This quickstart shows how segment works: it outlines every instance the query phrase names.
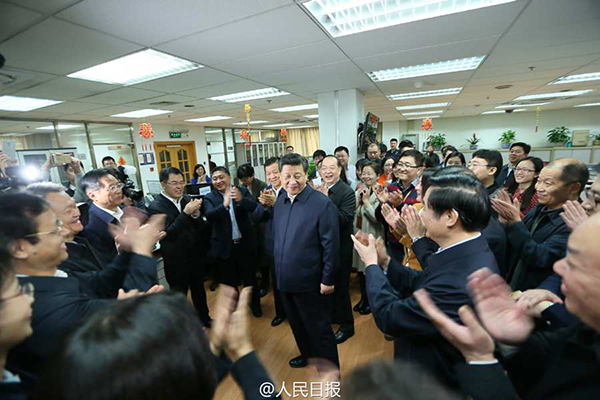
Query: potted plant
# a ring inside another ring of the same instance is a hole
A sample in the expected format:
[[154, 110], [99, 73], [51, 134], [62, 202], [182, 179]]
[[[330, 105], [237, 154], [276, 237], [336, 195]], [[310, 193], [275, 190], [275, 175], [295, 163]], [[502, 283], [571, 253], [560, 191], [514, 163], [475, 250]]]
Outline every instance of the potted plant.
[[477, 137], [475, 133], [474, 132], [472, 138], [466, 139], [470, 146], [468, 147], [472, 150], [476, 150], [478, 146], [477, 146], [481, 139]]
[[592, 145], [595, 146], [600, 146], [600, 133], [596, 134], [591, 134], [593, 141]]
[[506, 149], [510, 148], [511, 143], [516, 139], [516, 132], [513, 130], [508, 130], [504, 132], [500, 136], [499, 140], [501, 143], [501, 147], [502, 149]]
[[569, 140], [570, 140], [570, 136], [571, 132], [569, 129], [564, 126], [560, 126], [553, 129], [549, 130], [547, 136], [548, 142], [555, 144], [562, 144], [564, 147]]
[[446, 143], [446, 138], [445, 134], [441, 133], [436, 133], [436, 134], [429, 136], [428, 140], [430, 145], [434, 147], [434, 151], [435, 150], [439, 151]]

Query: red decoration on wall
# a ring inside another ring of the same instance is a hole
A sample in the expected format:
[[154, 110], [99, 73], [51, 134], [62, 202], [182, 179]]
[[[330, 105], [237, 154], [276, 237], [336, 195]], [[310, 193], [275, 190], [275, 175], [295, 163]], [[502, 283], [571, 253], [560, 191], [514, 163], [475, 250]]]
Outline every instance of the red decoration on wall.
[[422, 124], [421, 126], [423, 130], [427, 131], [432, 129], [432, 123], [431, 118], [425, 118], [424, 120], [423, 118]]
[[282, 128], [280, 132], [281, 140], [282, 142], [286, 142], [287, 140], [287, 132], [286, 128]]
[[150, 123], [141, 123], [140, 126], [139, 136], [143, 138], [146, 139], [153, 138], [154, 134], [152, 127]]
[[126, 164], [126, 160], [122, 157], [124, 156], [120, 156], [118, 160], [118, 164], [121, 166], [125, 165]]

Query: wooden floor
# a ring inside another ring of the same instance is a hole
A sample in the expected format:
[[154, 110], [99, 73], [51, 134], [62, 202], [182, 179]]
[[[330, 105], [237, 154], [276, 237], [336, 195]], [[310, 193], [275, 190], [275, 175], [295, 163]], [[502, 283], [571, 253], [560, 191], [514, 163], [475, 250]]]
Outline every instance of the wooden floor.
[[[263, 315], [260, 319], [252, 317], [251, 326], [253, 343], [263, 364], [269, 373], [277, 388], [281, 388], [282, 381], [291, 394], [293, 382], [308, 382], [316, 380], [316, 373], [314, 367], [295, 369], [290, 368], [288, 364], [289, 359], [300, 355], [287, 320], [277, 327], [273, 327], [269, 324], [275, 315], [272, 290], [261, 301]], [[375, 359], [393, 360], [393, 343], [385, 340], [383, 335], [374, 322], [372, 315], [363, 316], [354, 311], [356, 335], [337, 347], [341, 365], [342, 381], [356, 367]], [[219, 386], [214, 399], [242, 400], [243, 396], [233, 379], [229, 376]], [[351, 296], [353, 306], [359, 301], [360, 295], [357, 277], [353, 274], [351, 280]], [[206, 285], [209, 308], [213, 306], [216, 299], [216, 292], [209, 292], [209, 281]], [[333, 325], [334, 333], [338, 327]]]

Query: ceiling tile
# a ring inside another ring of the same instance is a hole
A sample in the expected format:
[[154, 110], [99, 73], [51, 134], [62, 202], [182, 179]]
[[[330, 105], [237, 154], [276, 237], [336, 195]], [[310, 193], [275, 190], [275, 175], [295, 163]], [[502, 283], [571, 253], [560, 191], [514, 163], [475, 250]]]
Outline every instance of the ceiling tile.
[[210, 86], [178, 92], [181, 95], [199, 98], [208, 98], [223, 95], [258, 89], [266, 87], [266, 85], [243, 79], [239, 79], [234, 81]]
[[146, 90], [131, 88], [121, 88], [113, 91], [91, 96], [80, 98], [79, 101], [110, 105], [116, 105], [158, 97], [164, 95], [164, 93]]
[[197, 70], [187, 72], [131, 86], [137, 88], [160, 91], [168, 93], [174, 93], [187, 90], [209, 86], [217, 84], [239, 80], [239, 77], [210, 68], [205, 67]]
[[41, 13], [22, 8], [8, 3], [0, 3], [0, 43], [6, 39], [11, 35], [23, 29], [41, 17]]
[[62, 9], [63, 9], [71, 4], [77, 3], [81, 0], [42, 0], [44, 1], [36, 0], [16, 0], [19, 5], [36, 10], [43, 13], [48, 14], [54, 13]]
[[118, 86], [100, 83], [77, 79], [64, 77], [55, 79], [16, 93], [17, 96], [35, 97], [62, 100], [70, 100], [110, 91], [116, 89]]

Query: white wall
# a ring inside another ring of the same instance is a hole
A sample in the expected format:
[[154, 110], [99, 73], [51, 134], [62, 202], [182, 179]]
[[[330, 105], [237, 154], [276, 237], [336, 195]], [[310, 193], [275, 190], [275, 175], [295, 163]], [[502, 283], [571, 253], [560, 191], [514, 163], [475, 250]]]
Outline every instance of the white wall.
[[[208, 172], [208, 158], [206, 140], [204, 131], [204, 127], [197, 127], [170, 125], [166, 125], [152, 124], [152, 128], [155, 136], [151, 139], [144, 139], [139, 136], [139, 124], [134, 124], [134, 140], [136, 147], [137, 154], [144, 152], [142, 149], [142, 144], [152, 144], [156, 141], [194, 141], [196, 149], [196, 157], [198, 162], [204, 165]], [[157, 159], [154, 165], [140, 166], [140, 171], [143, 189], [146, 194], [148, 190], [147, 180], [159, 181]], [[177, 139], [170, 139], [168, 131], [189, 130], [188, 137]], [[154, 149], [150, 152], [154, 153]]]
[[[501, 133], [509, 129], [516, 130], [516, 139], [530, 144], [534, 147], [552, 147], [546, 140], [547, 131], [557, 126], [563, 125], [572, 130], [587, 129], [596, 134], [600, 133], [600, 107], [588, 107], [551, 111], [542, 111], [540, 115], [538, 133], [534, 132], [535, 126], [535, 112], [523, 112], [508, 114], [500, 114], [482, 115], [470, 117], [436, 118], [432, 119], [433, 128], [430, 132], [445, 133], [448, 142], [461, 150], [470, 148], [465, 140], [471, 137], [474, 132], [481, 140], [479, 148], [497, 149], [502, 146], [498, 140]], [[402, 134], [421, 133], [421, 120], [414, 121], [389, 121], [383, 122], [383, 139], [386, 144], [393, 137], [401, 138]]]

